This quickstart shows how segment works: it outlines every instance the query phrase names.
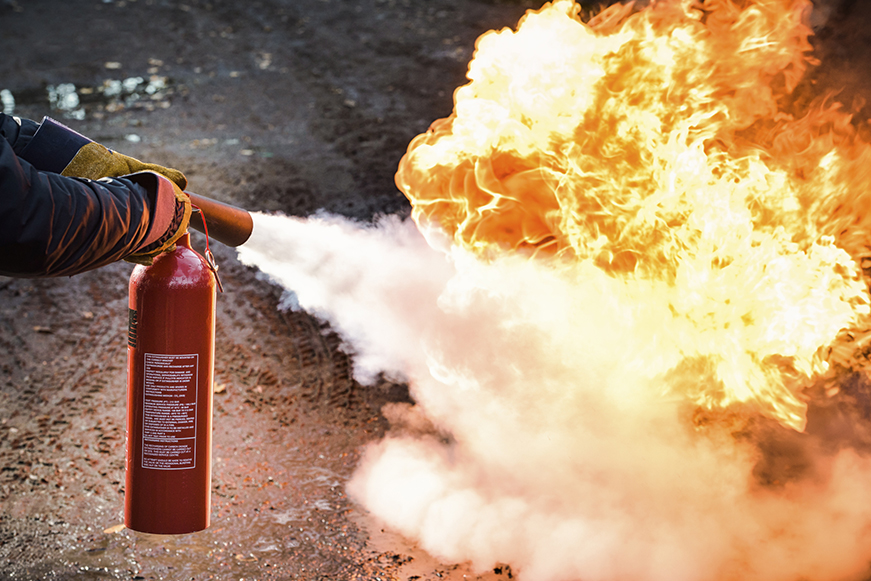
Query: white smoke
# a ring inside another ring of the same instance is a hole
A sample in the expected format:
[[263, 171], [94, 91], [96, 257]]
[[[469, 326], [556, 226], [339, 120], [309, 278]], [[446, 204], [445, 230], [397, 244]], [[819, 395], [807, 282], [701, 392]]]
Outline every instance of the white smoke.
[[811, 477], [768, 487], [759, 486], [751, 473], [760, 455], [754, 444], [717, 427], [694, 428], [689, 405], [668, 394], [661, 372], [674, 363], [653, 361], [650, 348], [670, 344], [667, 306], [637, 301], [647, 290], [607, 276], [591, 266], [555, 268], [513, 256], [486, 264], [456, 249], [441, 251], [429, 246], [413, 224], [392, 217], [370, 227], [327, 216], [305, 219], [257, 214], [253, 238], [239, 251], [241, 261], [257, 266], [296, 294], [302, 307], [330, 321], [354, 348], [356, 376], [364, 382], [380, 372], [408, 381], [415, 406], [392, 405], [384, 411], [396, 427], [386, 439], [370, 447], [349, 486], [352, 496], [388, 525], [419, 542], [430, 553], [446, 562], [469, 562], [482, 571], [507, 562], [524, 581], [696, 580], [864, 579], [871, 563], [871, 462], [850, 450], [820, 458]]

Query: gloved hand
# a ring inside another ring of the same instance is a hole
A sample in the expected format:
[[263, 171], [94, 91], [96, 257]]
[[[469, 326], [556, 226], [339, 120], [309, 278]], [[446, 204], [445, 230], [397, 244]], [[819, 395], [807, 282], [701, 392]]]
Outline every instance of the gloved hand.
[[[149, 198], [147, 219], [150, 225], [146, 236], [125, 260], [150, 265], [156, 255], [173, 249], [176, 241], [186, 231], [192, 211], [190, 198], [183, 191], [187, 184], [185, 176], [177, 170], [143, 162], [114, 152], [46, 116], [34, 131], [32, 121], [29, 126], [27, 142], [22, 144], [20, 153], [15, 149], [16, 154], [39, 171], [94, 180], [123, 177], [139, 187], [127, 190], [139, 198], [145, 195]], [[22, 139], [19, 133], [16, 144]], [[135, 203], [146, 203], [140, 199]], [[4, 138], [6, 126], [4, 122]]]
[[182, 190], [187, 186], [187, 181], [182, 172], [154, 164], [144, 163], [134, 158], [115, 152], [96, 142], [90, 142], [81, 147], [73, 158], [60, 174], [64, 176], [86, 178], [95, 180], [105, 177], [118, 177], [145, 171], [151, 171], [162, 175], [169, 179]]
[[118, 177], [144, 171], [152, 171], [162, 175], [171, 180], [183, 191], [187, 185], [186, 177], [179, 171], [154, 164], [144, 163], [135, 159], [112, 151], [50, 118], [45, 117], [32, 137], [20, 153], [20, 157], [30, 163], [39, 170], [62, 174], [68, 177], [86, 178], [95, 180], [105, 177]]
[[[158, 239], [124, 258], [124, 260], [139, 264], [152, 265], [154, 257], [164, 252], [171, 251], [175, 248], [175, 243], [187, 230], [192, 212], [192, 205], [189, 196], [179, 188], [175, 182], [160, 176], [154, 176], [158, 179], [159, 196], [166, 200], [171, 199], [173, 195], [175, 200], [174, 213], [168, 227]], [[140, 173], [129, 177], [134, 179], [145, 174]]]

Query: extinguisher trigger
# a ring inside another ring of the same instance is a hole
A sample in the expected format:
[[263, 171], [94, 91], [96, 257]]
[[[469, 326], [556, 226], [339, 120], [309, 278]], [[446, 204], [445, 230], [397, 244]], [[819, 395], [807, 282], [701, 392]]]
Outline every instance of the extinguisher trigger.
[[217, 287], [220, 292], [223, 292], [223, 286], [220, 277], [218, 273], [218, 266], [211, 251], [207, 248], [205, 253], [208, 266], [215, 276]]

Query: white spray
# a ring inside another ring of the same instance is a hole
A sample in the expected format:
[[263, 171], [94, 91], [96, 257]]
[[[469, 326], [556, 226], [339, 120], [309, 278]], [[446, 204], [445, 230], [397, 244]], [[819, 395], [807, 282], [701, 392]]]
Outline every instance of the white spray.
[[752, 472], [760, 454], [754, 444], [722, 429], [694, 427], [686, 402], [666, 396], [658, 374], [640, 364], [649, 345], [663, 339], [651, 329], [667, 323], [660, 304], [628, 306], [645, 288], [632, 288], [588, 265], [562, 270], [511, 256], [487, 264], [457, 249], [437, 250], [428, 245], [412, 223], [390, 217], [371, 227], [328, 216], [305, 219], [257, 214], [253, 238], [239, 251], [243, 262], [254, 264], [296, 294], [302, 307], [330, 321], [354, 348], [356, 377], [364, 382], [380, 372], [408, 381], [415, 406], [392, 405], [385, 413], [397, 424], [389, 436], [369, 449], [348, 488], [353, 497], [389, 526], [418, 541], [429, 552], [448, 563], [469, 561], [481, 572], [506, 562], [526, 581], [586, 580], [863, 579], [871, 559], [871, 462], [849, 450], [831, 455], [814, 476], [771, 487], [758, 486]]

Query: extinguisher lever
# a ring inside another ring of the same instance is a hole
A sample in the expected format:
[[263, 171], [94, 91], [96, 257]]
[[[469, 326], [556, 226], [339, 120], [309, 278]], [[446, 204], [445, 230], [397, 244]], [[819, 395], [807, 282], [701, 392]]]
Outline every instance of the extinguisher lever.
[[248, 240], [253, 230], [253, 220], [249, 212], [243, 209], [190, 192], [185, 191], [193, 205], [199, 209], [205, 218], [208, 232], [204, 226], [196, 220], [190, 220], [190, 227], [204, 233], [224, 244], [234, 247], [240, 246]]

